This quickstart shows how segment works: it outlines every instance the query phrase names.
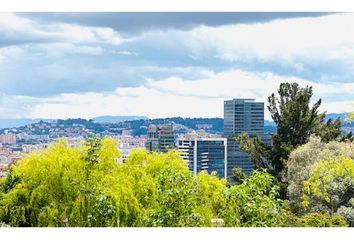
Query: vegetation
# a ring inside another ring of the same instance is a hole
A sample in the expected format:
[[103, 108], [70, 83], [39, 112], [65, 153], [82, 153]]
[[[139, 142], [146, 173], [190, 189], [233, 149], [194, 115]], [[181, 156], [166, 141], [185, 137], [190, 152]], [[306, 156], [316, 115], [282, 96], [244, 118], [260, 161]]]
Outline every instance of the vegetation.
[[303, 199], [302, 203], [309, 212], [318, 211], [332, 214], [334, 213], [343, 214], [347, 219], [351, 226], [354, 226], [354, 160], [347, 157], [340, 157], [328, 160], [322, 160], [314, 164], [312, 172], [309, 178], [304, 183], [304, 194], [302, 198]]
[[311, 213], [301, 217], [291, 214], [288, 215], [288, 218], [285, 225], [283, 226], [300, 227], [348, 227], [348, 223], [344, 217], [338, 214], [330, 215], [327, 213]]
[[300, 146], [289, 155], [287, 173], [285, 177], [287, 182], [289, 183], [288, 188], [289, 205], [294, 213], [301, 214], [307, 213], [302, 203], [302, 198], [305, 193], [304, 184], [311, 176], [313, 180], [314, 165], [321, 161], [329, 162], [344, 157], [354, 159], [354, 145], [350, 142], [342, 142], [334, 141], [327, 143], [322, 142], [319, 137], [312, 136], [307, 144]]
[[257, 137], [251, 141], [246, 133], [238, 137], [242, 150], [248, 153], [253, 161], [256, 169], [265, 168], [278, 180], [282, 189], [281, 194], [283, 199], [287, 198], [286, 194], [287, 182], [283, 180], [287, 167], [287, 163], [289, 155], [295, 148], [308, 142], [311, 135], [316, 135], [321, 137], [322, 141], [327, 142], [339, 138], [341, 134], [340, 129], [340, 119], [333, 121], [330, 119], [324, 123], [325, 113], [318, 114], [318, 109], [321, 103], [321, 98], [312, 106], [310, 106], [310, 101], [313, 94], [312, 87], [307, 86], [303, 89], [296, 83], [282, 83], [279, 88], [278, 92], [279, 98], [273, 93], [268, 98], [268, 108], [272, 118], [277, 125], [277, 133], [272, 136], [272, 146], [268, 146], [261, 141], [259, 137]]
[[354, 226], [354, 142], [340, 138], [340, 124], [338, 120], [324, 122], [325, 113], [319, 114], [320, 100], [310, 107], [311, 87], [301, 88], [296, 84], [285, 83], [280, 86], [278, 99], [273, 93], [268, 99], [270, 112], [277, 125], [277, 132], [273, 137], [273, 146], [267, 146], [258, 138], [250, 140], [247, 135], [241, 135], [239, 139], [242, 149], [248, 153], [254, 162], [256, 169], [247, 177], [240, 168], [233, 169], [234, 179], [231, 183], [217, 177], [215, 173], [210, 174], [202, 172], [195, 176], [181, 159], [178, 152], [173, 150], [166, 153], [150, 153], [143, 149], [135, 149], [123, 164], [120, 160], [120, 152], [115, 141], [110, 138], [93, 138], [85, 140], [81, 147], [71, 148], [64, 138], [56, 141], [43, 151], [33, 152], [13, 165], [6, 177], [0, 179], [0, 226], [22, 226], [97, 227], [101, 226], [120, 227], [187, 227], [212, 226], [215, 219], [222, 219], [222, 225], [228, 227], [265, 227], [280, 226], [303, 227], [339, 227]]
[[249, 178], [245, 179], [242, 184], [233, 186], [225, 191], [225, 198], [227, 203], [221, 212], [222, 212], [221, 216], [225, 221], [226, 226], [230, 226], [253, 227], [260, 226], [264, 227], [277, 226], [281, 225], [286, 219], [286, 211], [284, 207], [284, 202], [278, 198], [279, 194], [279, 187], [274, 184], [274, 178], [269, 174], [263, 171], [259, 171], [255, 170]]
[[288, 192], [289, 199], [288, 204], [293, 213], [300, 216], [317, 213], [325, 214], [329, 216], [341, 215], [351, 227], [353, 226], [354, 214], [354, 145], [350, 142], [340, 142], [334, 141], [327, 143], [322, 143], [319, 137], [311, 137], [308, 143], [301, 146], [291, 153], [288, 162], [288, 169], [286, 178], [289, 183]]
[[203, 172], [195, 177], [188, 169], [175, 150], [167, 153], [149, 153], [142, 149], [134, 150], [125, 163], [119, 163], [118, 159], [120, 154], [113, 139], [108, 138], [102, 139], [89, 139], [81, 148], [70, 148], [65, 140], [60, 140], [52, 144], [45, 150], [33, 153], [12, 166], [8, 175], [0, 181], [0, 221], [11, 226], [83, 226], [87, 227], [106, 226], [164, 226], [172, 227], [195, 226], [210, 226], [212, 218], [223, 218], [226, 226], [275, 226], [283, 223], [286, 215], [283, 202], [277, 198], [278, 194], [278, 188], [274, 183], [273, 177], [264, 171], [256, 171], [239, 185], [230, 186], [223, 180]]
[[301, 88], [295, 83], [282, 83], [278, 91], [278, 99], [273, 93], [268, 99], [268, 108], [274, 121], [277, 125], [277, 132], [272, 138], [272, 146], [265, 145], [258, 137], [251, 140], [246, 133], [237, 138], [243, 151], [247, 152], [253, 161], [256, 169], [265, 169], [276, 178], [280, 187], [281, 198], [286, 200], [287, 205], [292, 212], [288, 213], [288, 218], [285, 225], [290, 226], [348, 226], [354, 226], [354, 194], [352, 170], [354, 163], [353, 137], [350, 132], [345, 138], [341, 136], [339, 119], [334, 121], [330, 119], [324, 122], [325, 113], [319, 114], [318, 109], [322, 100], [318, 100], [311, 108], [309, 103], [313, 93], [311, 87]]

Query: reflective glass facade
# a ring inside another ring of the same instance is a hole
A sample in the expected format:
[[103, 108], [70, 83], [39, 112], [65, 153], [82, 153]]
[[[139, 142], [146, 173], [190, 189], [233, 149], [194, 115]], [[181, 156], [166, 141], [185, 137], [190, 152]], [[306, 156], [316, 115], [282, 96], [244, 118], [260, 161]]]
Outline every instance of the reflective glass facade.
[[203, 171], [210, 173], [215, 171], [220, 178], [226, 178], [226, 174], [227, 150], [227, 139], [223, 138], [188, 138], [184, 139], [178, 139], [178, 149], [181, 153], [181, 157], [186, 163], [191, 171], [193, 171], [195, 175], [200, 172]]
[[239, 144], [235, 141], [235, 137], [239, 135], [244, 132], [248, 134], [252, 139], [256, 136], [262, 137], [264, 134], [264, 102], [257, 102], [253, 99], [234, 99], [230, 100], [224, 101], [224, 135], [227, 139], [228, 144], [227, 149], [228, 149], [227, 156], [228, 156], [227, 163], [227, 174], [232, 177], [232, 169], [238, 167], [242, 168], [245, 173], [249, 174], [253, 169], [253, 165], [250, 159], [246, 153], [242, 152], [239, 148]]

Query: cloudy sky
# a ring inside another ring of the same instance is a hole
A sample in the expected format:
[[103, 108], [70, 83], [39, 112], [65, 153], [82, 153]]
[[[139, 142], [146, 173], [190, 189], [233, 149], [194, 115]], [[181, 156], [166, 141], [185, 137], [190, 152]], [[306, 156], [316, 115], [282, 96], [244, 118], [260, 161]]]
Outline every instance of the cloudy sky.
[[[314, 99], [323, 98], [321, 110], [329, 112], [345, 112], [354, 111], [354, 13], [349, 13], [0, 13], [0, 118], [60, 118], [77, 117], [90, 118], [101, 115], [141, 115], [153, 118], [173, 116], [192, 117], [223, 117], [223, 100], [245, 97], [263, 101], [284, 81], [297, 82], [302, 86], [312, 85], [315, 93]], [[270, 119], [267, 110], [265, 118]]]

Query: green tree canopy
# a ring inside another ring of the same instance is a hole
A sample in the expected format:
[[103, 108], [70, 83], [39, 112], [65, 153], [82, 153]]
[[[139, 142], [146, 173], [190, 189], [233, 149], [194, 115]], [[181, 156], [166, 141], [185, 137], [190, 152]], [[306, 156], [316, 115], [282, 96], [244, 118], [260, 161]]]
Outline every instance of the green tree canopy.
[[335, 159], [341, 156], [346, 156], [346, 157], [354, 159], [354, 150], [353, 143], [348, 141], [344, 142], [332, 141], [328, 143], [322, 142], [320, 138], [315, 136], [312, 136], [307, 144], [302, 145], [292, 152], [289, 157], [288, 164], [287, 172], [285, 177], [285, 181], [289, 182], [288, 188], [289, 204], [293, 212], [300, 215], [306, 213], [305, 209], [301, 203], [302, 201], [301, 199], [304, 193], [303, 185], [305, 181], [309, 179], [313, 170], [314, 164], [322, 160], [327, 160]]
[[321, 103], [321, 98], [311, 106], [310, 102], [313, 95], [312, 87], [307, 86], [303, 89], [296, 83], [281, 83], [278, 92], [278, 97], [273, 93], [268, 98], [268, 108], [272, 118], [277, 125], [277, 133], [272, 136], [272, 146], [265, 145], [258, 137], [251, 141], [246, 134], [241, 135], [238, 139], [240, 141], [242, 150], [249, 154], [254, 163], [256, 169], [265, 168], [278, 180], [282, 187], [282, 197], [285, 198], [286, 183], [283, 177], [286, 171], [288, 157], [291, 152], [297, 147], [308, 142], [309, 138], [313, 134], [320, 136], [322, 140], [327, 142], [331, 140], [336, 139], [340, 136], [340, 123], [339, 119], [333, 121], [331, 120], [324, 122], [325, 113], [318, 114], [318, 109]]
[[279, 196], [279, 188], [275, 183], [275, 179], [271, 175], [264, 171], [257, 171], [257, 170], [252, 173], [250, 177], [244, 180], [241, 184], [232, 186], [224, 191], [226, 202], [223, 209], [221, 209], [221, 216], [225, 221], [225, 226], [250, 227], [255, 227], [278, 226], [282, 225], [286, 218], [286, 212], [284, 206], [284, 202], [278, 198]]
[[284, 203], [277, 198], [278, 188], [274, 183], [274, 178], [266, 172], [256, 171], [248, 178], [244, 178], [241, 184], [229, 187], [224, 179], [220, 179], [214, 174], [203, 172], [194, 177], [176, 151], [170, 151], [166, 153], [150, 153], [143, 149], [133, 150], [124, 164], [119, 161], [120, 153], [114, 140], [109, 138], [101, 139], [94, 138], [86, 141], [81, 147], [71, 148], [65, 140], [60, 140], [50, 145], [47, 149], [30, 154], [13, 165], [6, 177], [0, 180], [0, 222], [12, 226], [79, 226], [83, 227], [110, 226], [130, 227], [145, 226], [177, 227], [196, 226], [211, 226], [211, 219], [222, 218], [226, 226], [274, 226], [281, 225], [285, 216]]
[[302, 203], [307, 210], [313, 212], [325, 212], [331, 214], [335, 213], [342, 214], [346, 217], [351, 226], [354, 226], [354, 159], [343, 156], [342, 156], [328, 160], [322, 160], [314, 164], [310, 177], [304, 182], [304, 194], [302, 197]]
[[[0, 220], [13, 226], [80, 226], [115, 225], [120, 208], [117, 201], [124, 191], [129, 191], [124, 184], [111, 180], [119, 178], [118, 166], [115, 159], [119, 157], [120, 153], [116, 147], [114, 139], [105, 139], [101, 140], [94, 140], [86, 145], [79, 148], [70, 148], [65, 140], [60, 140], [50, 145], [46, 150], [32, 153], [27, 157], [19, 161], [18, 165], [12, 167], [7, 177], [1, 180], [0, 187]], [[134, 208], [130, 199], [125, 199], [124, 205]]]

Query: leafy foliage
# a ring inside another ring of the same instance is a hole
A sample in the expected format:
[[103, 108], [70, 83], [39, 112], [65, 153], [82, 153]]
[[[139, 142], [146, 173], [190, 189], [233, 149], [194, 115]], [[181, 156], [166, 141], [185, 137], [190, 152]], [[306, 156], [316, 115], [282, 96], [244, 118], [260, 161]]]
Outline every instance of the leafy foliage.
[[227, 184], [225, 180], [217, 178], [216, 173], [210, 175], [205, 172], [202, 172], [197, 175], [196, 181], [197, 189], [197, 196], [198, 202], [203, 209], [204, 212], [214, 218], [221, 218], [222, 213], [221, 208], [222, 210], [227, 203], [225, 198], [224, 193], [227, 188], [226, 184]]
[[92, 145], [84, 146], [80, 148], [70, 148], [65, 140], [60, 140], [51, 145], [47, 150], [30, 154], [29, 156], [19, 161], [18, 166], [13, 166], [8, 176], [0, 182], [1, 193], [0, 198], [0, 220], [13, 226], [99, 226], [103, 224], [109, 226], [116, 226], [116, 220], [122, 209], [121, 205], [134, 209], [133, 201], [126, 194], [125, 199], [119, 198], [126, 189], [125, 184], [112, 179], [119, 179], [119, 167], [115, 160], [120, 154], [113, 139], [105, 139], [94, 142], [102, 147], [92, 149]]
[[[309, 179], [304, 182], [304, 188], [305, 192], [302, 198], [303, 199], [302, 204], [310, 211], [324, 211], [330, 213], [343, 213], [348, 212], [349, 214], [345, 214], [348, 219], [350, 224], [354, 226], [354, 219], [351, 214], [354, 210], [353, 206], [354, 196], [354, 160], [343, 156], [328, 160], [322, 160], [314, 164], [313, 169], [309, 178]], [[338, 211], [341, 206], [341, 211]]]
[[294, 215], [289, 216], [284, 226], [291, 227], [348, 227], [348, 223], [344, 217], [338, 214], [329, 215], [328, 213], [311, 213], [301, 217], [298, 217]]
[[173, 227], [196, 226], [202, 226], [208, 223], [208, 219], [202, 217], [203, 212], [198, 210], [198, 206], [196, 197], [196, 189], [192, 173], [187, 171], [183, 172], [176, 172], [169, 169], [164, 169], [159, 175], [157, 179], [157, 186], [159, 198], [157, 200], [157, 207], [149, 216], [147, 221], [149, 226], [166, 226]]
[[273, 93], [268, 98], [268, 108], [272, 118], [277, 125], [277, 133], [272, 137], [273, 147], [267, 146], [257, 137], [251, 141], [246, 134], [238, 138], [241, 143], [241, 149], [249, 154], [255, 165], [256, 169], [265, 168], [278, 180], [282, 190], [281, 192], [282, 198], [286, 198], [285, 192], [287, 183], [285, 182], [283, 177], [286, 171], [288, 157], [291, 152], [297, 147], [308, 142], [311, 135], [314, 134], [320, 136], [322, 140], [327, 142], [331, 140], [336, 139], [340, 136], [340, 119], [334, 121], [330, 120], [324, 122], [325, 113], [318, 114], [318, 109], [321, 103], [321, 98], [311, 107], [310, 101], [313, 94], [312, 87], [307, 86], [303, 89], [296, 83], [281, 83], [278, 92], [279, 98]]
[[250, 177], [244, 180], [242, 184], [233, 186], [225, 190], [224, 194], [227, 203], [222, 210], [221, 216], [225, 221], [225, 225], [228, 226], [256, 227], [275, 226], [281, 225], [286, 219], [286, 212], [284, 208], [284, 203], [278, 198], [279, 194], [279, 187], [274, 184], [274, 178], [269, 174], [263, 171], [254, 171]]
[[235, 186], [228, 186], [225, 180], [217, 178], [215, 174], [200, 173], [195, 178], [175, 150], [167, 153], [149, 153], [142, 149], [133, 150], [124, 164], [116, 160], [120, 155], [116, 142], [111, 138], [100, 139], [94, 138], [89, 140], [80, 148], [70, 148], [65, 140], [60, 140], [52, 144], [45, 150], [33, 153], [19, 161], [17, 165], [13, 165], [8, 175], [0, 181], [0, 222], [13, 226], [83, 226], [87, 227], [110, 226], [155, 226], [172, 227], [195, 226], [211, 226], [211, 218], [223, 218], [226, 226], [275, 226], [280, 224], [284, 221], [285, 213], [283, 209], [283, 202], [277, 198], [278, 188], [274, 183], [274, 179], [266, 172], [256, 172], [248, 178], [243, 179], [242, 184]]
[[285, 177], [285, 181], [289, 183], [287, 190], [288, 190], [289, 204], [293, 212], [300, 215], [306, 212], [303, 205], [301, 204], [302, 200], [301, 199], [304, 193], [303, 185], [305, 181], [309, 179], [311, 174], [313, 170], [314, 164], [322, 160], [328, 160], [335, 159], [343, 155], [353, 159], [354, 157], [354, 150], [352, 142], [340, 142], [334, 141], [327, 143], [323, 143], [319, 137], [312, 136], [307, 144], [303, 145], [299, 147], [291, 153], [289, 157], [288, 164], [287, 172]]
[[242, 171], [242, 168], [234, 168], [233, 170], [232, 168], [233, 178], [234, 176], [234, 181], [236, 184], [240, 184], [247, 178], [246, 174]]

